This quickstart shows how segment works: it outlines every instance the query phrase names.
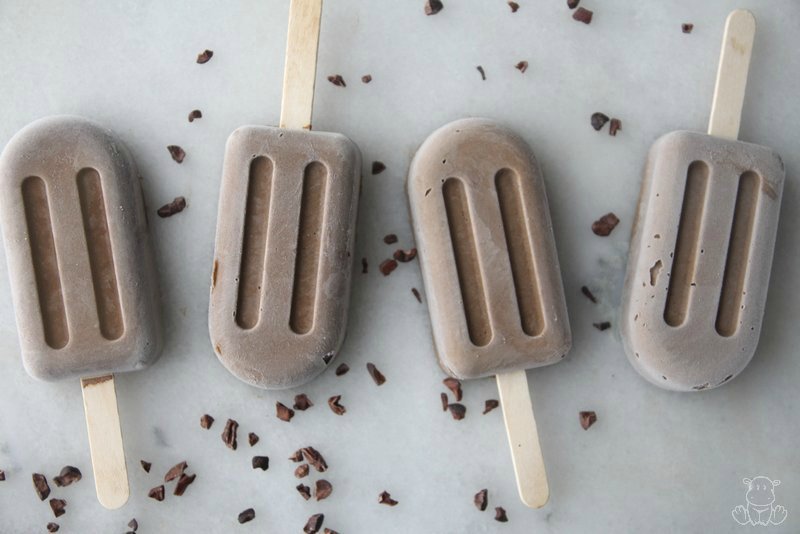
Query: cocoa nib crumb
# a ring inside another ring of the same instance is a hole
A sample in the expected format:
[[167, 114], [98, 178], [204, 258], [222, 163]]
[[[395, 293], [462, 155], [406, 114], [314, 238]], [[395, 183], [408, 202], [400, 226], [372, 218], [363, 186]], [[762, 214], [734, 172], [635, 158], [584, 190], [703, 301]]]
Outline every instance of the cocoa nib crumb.
[[186, 154], [184, 150], [180, 146], [174, 145], [169, 145], [167, 148], [173, 160], [180, 164], [184, 161]]
[[309, 486], [301, 484], [299, 484], [296, 488], [296, 489], [305, 500], [309, 500], [311, 497], [311, 490]]
[[151, 462], [146, 461], [144, 460], [140, 460], [140, 463], [142, 467], [145, 472], [149, 473], [152, 465]]
[[349, 367], [346, 363], [342, 363], [336, 368], [335, 373], [336, 376], [341, 376], [345, 374], [349, 371]]
[[398, 238], [396, 234], [388, 234], [384, 236], [383, 241], [385, 244], [390, 245], [398, 242]]
[[522, 73], [525, 73], [528, 68], [528, 62], [523, 60], [523, 61], [518, 62], [514, 67]]
[[588, 287], [584, 285], [584, 286], [581, 287], [581, 291], [583, 295], [587, 297], [591, 302], [596, 304], [598, 302], [596, 298]]
[[190, 112], [188, 116], [188, 120], [190, 123], [197, 119], [203, 118], [202, 117], [202, 113], [199, 109], [195, 109]]
[[422, 303], [422, 299], [420, 293], [418, 289], [412, 286], [411, 291], [413, 295], [419, 303]]
[[293, 418], [295, 411], [287, 407], [283, 404], [279, 402], [276, 402], [276, 414], [279, 419], [286, 422], [291, 422], [289, 421]]
[[238, 522], [241, 524], [247, 523], [255, 518], [255, 512], [253, 508], [248, 508], [240, 513], [238, 516]]
[[253, 469], [260, 469], [265, 472], [269, 466], [269, 458], [266, 456], [253, 456], [251, 463]]
[[412, 248], [408, 250], [399, 249], [395, 251], [393, 255], [394, 259], [400, 262], [404, 263], [409, 262], [416, 258], [417, 254], [417, 248]]
[[66, 466], [61, 470], [59, 475], [53, 478], [54, 483], [59, 487], [68, 486], [74, 482], [80, 481], [82, 477], [81, 471], [77, 468], [73, 466]]
[[341, 395], [336, 395], [328, 398], [328, 404], [330, 408], [334, 413], [338, 415], [342, 415], [346, 413], [346, 408], [338, 402], [341, 400]]
[[165, 218], [170, 217], [184, 210], [187, 206], [185, 198], [181, 196], [175, 198], [172, 202], [164, 205], [157, 210], [157, 213], [160, 217]]
[[306, 447], [301, 449], [303, 456], [307, 462], [315, 468], [319, 472], [323, 472], [327, 470], [328, 466], [324, 459], [322, 455], [312, 447]]
[[454, 420], [462, 420], [465, 416], [466, 412], [466, 408], [464, 405], [456, 403], [448, 404], [448, 408]]
[[604, 237], [609, 235], [614, 229], [620, 221], [618, 217], [613, 212], [609, 212], [597, 220], [592, 225], [592, 230], [595, 235]]
[[443, 3], [439, 0], [427, 0], [425, 4], [424, 11], [427, 16], [434, 15], [440, 12], [444, 8]]
[[478, 65], [476, 68], [480, 74], [483, 81], [487, 80], [486, 79], [486, 75], [484, 70], [482, 66]]
[[53, 498], [54, 499], [50, 499], [49, 503], [55, 517], [57, 518], [65, 514], [66, 512], [65, 508], [67, 504], [65, 500]]
[[367, 84], [371, 82], [372, 80], [372, 76], [369, 74], [362, 76], [361, 81], [365, 84]]
[[299, 394], [295, 396], [294, 401], [293, 408], [296, 410], [305, 411], [310, 407], [314, 405], [307, 395], [303, 393], [304, 394]]
[[48, 531], [48, 532], [52, 533], [56, 532], [61, 528], [58, 524], [53, 522], [49, 522], [46, 527]]
[[582, 7], [579, 7], [573, 14], [573, 19], [577, 21], [581, 22], [585, 24], [590, 24], [593, 16], [593, 12]]
[[504, 523], [508, 521], [507, 513], [506, 512], [504, 508], [500, 507], [496, 507], [495, 510], [495, 520], [499, 522], [503, 522]]
[[442, 381], [445, 386], [453, 393], [457, 401], [462, 401], [463, 395], [461, 388], [461, 383], [457, 378], [448, 377]]
[[0, 470], [0, 481], [5, 481], [6, 478], [5, 473], [3, 470]]
[[339, 534], [338, 532], [334, 530], [329, 528], [325, 528], [323, 532], [323, 534]]
[[193, 483], [196, 477], [196, 474], [188, 475], [182, 473], [176, 484], [173, 494], [176, 496], [182, 496], [185, 492], [189, 485]]
[[303, 529], [303, 532], [307, 534], [314, 534], [318, 533], [323, 524], [324, 520], [324, 514], [313, 514], [308, 520], [306, 524]]
[[214, 418], [208, 414], [205, 414], [201, 417], [200, 422], [201, 428], [206, 429], [210, 429], [214, 421]]
[[690, 23], [683, 23], [681, 26], [682, 32], [685, 34], [689, 34], [693, 31], [694, 24]]
[[597, 421], [597, 417], [595, 411], [580, 411], [579, 414], [579, 419], [581, 427], [586, 431], [590, 427]]
[[594, 327], [601, 331], [607, 330], [611, 327], [611, 323], [607, 321], [603, 321], [605, 322], [593, 323]]
[[206, 49], [197, 56], [197, 63], [200, 64], [204, 64], [208, 62], [213, 56], [214, 52], [211, 50]]
[[222, 440], [225, 445], [232, 450], [236, 450], [238, 445], [237, 440], [238, 422], [232, 419], [228, 419], [226, 423], [223, 431], [221, 435]]
[[363, 257], [362, 258], [361, 262], [362, 264], [362, 274], [367, 274], [368, 272], [368, 263], [367, 258]]
[[315, 486], [315, 497], [317, 501], [323, 500], [329, 496], [332, 492], [332, 485], [329, 481], [322, 479], [316, 481]]
[[376, 384], [376, 385], [380, 386], [386, 382], [384, 375], [379, 371], [375, 365], [371, 363], [367, 363], [366, 366], [369, 373], [372, 378]]
[[48, 497], [50, 493], [50, 489], [45, 476], [35, 472], [32, 476], [33, 485], [36, 493], [40, 500], [44, 501]]
[[488, 503], [488, 489], [483, 489], [475, 494], [474, 499], [474, 503], [477, 508], [481, 511], [485, 511], [487, 507]]
[[299, 479], [302, 478], [306, 477], [309, 473], [309, 465], [307, 464], [302, 464], [296, 468], [294, 472], [294, 476]]
[[251, 447], [258, 443], [259, 439], [260, 439], [258, 435], [251, 431], [248, 435], [248, 440], [249, 444]]
[[165, 497], [165, 489], [164, 484], [150, 489], [147, 496], [158, 501], [163, 501]]
[[591, 115], [590, 121], [591, 125], [596, 131], [600, 131], [603, 127], [609, 120], [609, 117], [603, 113], [599, 112], [596, 112]]
[[447, 411], [449, 403], [448, 398], [446, 393], [441, 393], [440, 396], [443, 411]]
[[487, 399], [485, 402], [485, 407], [483, 413], [484, 414], [486, 414], [500, 406], [499, 405], [499, 401], [495, 399]]
[[136, 532], [134, 531], [138, 530], [138, 521], [134, 518], [130, 520], [127, 526], [133, 531]]
[[397, 268], [398, 264], [396, 260], [392, 259], [386, 259], [380, 264], [379, 269], [384, 276], [388, 276], [393, 271]]
[[303, 453], [301, 449], [297, 449], [288, 459], [291, 461], [297, 463], [302, 461], [303, 459]]
[[616, 136], [617, 132], [622, 129], [621, 126], [621, 120], [620, 120], [616, 118], [612, 118], [610, 121], [609, 128], [609, 134], [612, 136]]
[[507, 2], [510, 8], [512, 13], [516, 13], [520, 6], [519, 5], [519, 4], [513, 1], [509, 1]]
[[373, 161], [372, 164], [371, 171], [372, 175], [377, 175], [383, 172], [386, 168], [385, 164], [379, 161]]
[[338, 74], [334, 75], [332, 75], [327, 77], [328, 81], [334, 85], [340, 87], [346, 87], [346, 83], [342, 76]]
[[575, 9], [579, 4], [580, 0], [567, 0], [567, 5], [569, 9]]
[[181, 476], [184, 472], [187, 466], [187, 461], [182, 461], [174, 466], [165, 474], [164, 481], [167, 482], [171, 481]]
[[392, 499], [390, 493], [386, 491], [382, 491], [379, 495], [379, 503], [384, 504], [390, 506], [394, 506], [398, 504], [398, 501]]

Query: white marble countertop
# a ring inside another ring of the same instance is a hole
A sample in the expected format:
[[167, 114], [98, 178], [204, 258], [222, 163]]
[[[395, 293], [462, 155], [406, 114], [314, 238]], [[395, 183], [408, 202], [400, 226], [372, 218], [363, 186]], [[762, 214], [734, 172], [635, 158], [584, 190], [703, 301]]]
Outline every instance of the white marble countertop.
[[[85, 480], [51, 495], [68, 501], [60, 532], [125, 532], [127, 521], [136, 516], [142, 533], [239, 532], [299, 532], [311, 513], [325, 513], [325, 525], [342, 533], [587, 532], [739, 532], [730, 510], [744, 502], [743, 478], [762, 475], [781, 480], [776, 501], [788, 508], [788, 520], [770, 532], [800, 531], [800, 475], [798, 397], [800, 329], [796, 328], [800, 221], [799, 153], [800, 3], [792, 0], [633, 2], [625, 0], [581, 0], [595, 15], [589, 27], [572, 20], [564, 1], [521, 0], [514, 15], [503, 0], [446, 0], [443, 12], [426, 18], [422, 0], [384, 1], [328, 0], [324, 9], [314, 117], [315, 129], [340, 131], [359, 143], [365, 164], [356, 256], [369, 259], [369, 274], [356, 272], [348, 338], [338, 360], [352, 369], [341, 378], [328, 371], [308, 386], [290, 391], [260, 391], [238, 381], [218, 363], [208, 339], [206, 314], [220, 176], [226, 136], [239, 125], [278, 123], [288, 1], [63, 2], [18, 0], [0, 3], [0, 145], [31, 120], [57, 112], [83, 115], [113, 128], [133, 152], [143, 177], [160, 274], [166, 343], [162, 358], [149, 370], [117, 377], [132, 495], [124, 509], [106, 512], [95, 498], [78, 381], [44, 384], [27, 377], [21, 364], [5, 261], [0, 260], [0, 466], [8, 479], [0, 484], [0, 532], [43, 532], [54, 514], [32, 492], [31, 473], [54, 475], [67, 463], [80, 467]], [[443, 372], [436, 365], [426, 308], [409, 291], [422, 285], [416, 261], [383, 278], [376, 266], [394, 250], [381, 242], [386, 233], [397, 233], [400, 246], [413, 246], [403, 182], [414, 150], [437, 126], [465, 116], [488, 116], [515, 128], [535, 149], [546, 179], [574, 337], [573, 350], [561, 364], [530, 371], [529, 377], [552, 494], [542, 511], [524, 508], [517, 496], [500, 410], [481, 416], [484, 399], [498, 397], [493, 379], [464, 383], [466, 418], [456, 422], [440, 408]], [[646, 384], [625, 360], [616, 326], [624, 264], [645, 153], [659, 135], [675, 129], [705, 130], [725, 17], [734, 7], [750, 7], [759, 21], [740, 138], [775, 148], [785, 158], [787, 177], [769, 299], [759, 350], [748, 368], [727, 386], [699, 394], [674, 394]], [[305, 501], [296, 493], [290, 452], [312, 444], [327, 458], [333, 493], [325, 502]], [[198, 478], [185, 495], [156, 502], [146, 496], [168, 468], [183, 459]], [[275, 401], [289, 402], [303, 391], [317, 404], [287, 424], [275, 418]], [[623, 120], [617, 137], [591, 129], [588, 117], [597, 110]], [[590, 222], [612, 210], [622, 221], [609, 238], [593, 236]], [[187, 197], [189, 208], [168, 220], [153, 216], [155, 209], [178, 195]], [[239, 450], [227, 450], [219, 437], [227, 417], [240, 422]], [[579, 410], [596, 410], [599, 421], [586, 432], [578, 424]], [[472, 504], [473, 493], [488, 487], [490, 509], [481, 513]], [[348, 412], [340, 418], [327, 408], [326, 398], [339, 393]], [[250, 469], [251, 455], [266, 454], [273, 460], [267, 472]], [[182, 166], [172, 161], [165, 146], [178, 143], [188, 152]], [[388, 379], [379, 389], [364, 368], [373, 361]], [[239, 526], [236, 515], [252, 506], [258, 515], [251, 523]], [[197, 65], [194, 56], [207, 47], [215, 52], [209, 64]], [[383, 489], [400, 502], [392, 508], [376, 503]], [[217, 418], [210, 432], [198, 426], [204, 412]], [[494, 506], [507, 509], [509, 523], [494, 522]], [[584, 283], [600, 298], [596, 306], [580, 294]], [[599, 333], [591, 323], [609, 319], [616, 328]], [[341, 73], [348, 87], [335, 87], [325, 79]], [[383, 174], [370, 176], [371, 161], [386, 163]], [[262, 438], [252, 450], [245, 442], [250, 430]], [[190, 124], [186, 114], [197, 107], [204, 117]], [[140, 458], [154, 462], [149, 476], [139, 466]], [[522, 59], [531, 65], [523, 75], [513, 67]], [[691, 35], [681, 33], [683, 22], [695, 23]], [[359, 78], [369, 72], [374, 80], [366, 86]]]

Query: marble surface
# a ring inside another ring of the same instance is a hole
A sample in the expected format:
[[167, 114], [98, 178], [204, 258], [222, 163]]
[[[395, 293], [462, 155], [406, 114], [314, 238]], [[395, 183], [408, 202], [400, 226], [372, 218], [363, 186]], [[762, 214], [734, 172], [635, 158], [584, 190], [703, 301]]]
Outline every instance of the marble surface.
[[[625, 0], [582, 0], [596, 14], [590, 26], [573, 21], [564, 1], [521, 0], [514, 15], [503, 0], [446, 0], [443, 12], [426, 18], [420, 0], [370, 2], [329, 0], [324, 9], [314, 119], [315, 129], [341, 131], [360, 145], [365, 163], [356, 258], [368, 258], [369, 274], [355, 274], [349, 334], [339, 360], [352, 368], [343, 378], [329, 372], [297, 391], [260, 391], [238, 381], [218, 363], [209, 342], [206, 319], [217, 202], [225, 139], [240, 124], [276, 124], [279, 113], [288, 1], [17, 1], [0, 2], [0, 144], [33, 119], [55, 113], [78, 113], [116, 129], [140, 165], [157, 254], [166, 338], [164, 354], [151, 369], [118, 377], [117, 386], [133, 496], [122, 510], [104, 511], [95, 498], [78, 382], [40, 383], [26, 376], [21, 364], [5, 261], [0, 261], [0, 465], [8, 479], [0, 484], [0, 532], [43, 532], [53, 513], [32, 491], [31, 472], [54, 476], [65, 463], [80, 467], [85, 480], [52, 493], [68, 501], [60, 532], [125, 532], [127, 521], [136, 516], [142, 532], [299, 532], [311, 513], [325, 513], [325, 525], [342, 533], [587, 532], [740, 532], [730, 511], [746, 499], [742, 478], [762, 475], [781, 480], [776, 501], [788, 509], [788, 520], [770, 532], [800, 531], [800, 476], [798, 398], [800, 328], [796, 329], [800, 218], [797, 86], [800, 81], [800, 4], [792, 0], [632, 2]], [[517, 497], [500, 410], [481, 416], [484, 400], [498, 396], [493, 379], [464, 383], [466, 419], [455, 422], [439, 405], [443, 374], [435, 362], [426, 307], [415, 300], [409, 289], [422, 286], [416, 261], [383, 278], [376, 266], [394, 250], [382, 243], [383, 234], [396, 233], [403, 247], [413, 246], [404, 191], [405, 173], [418, 144], [439, 125], [466, 116], [488, 116], [515, 128], [538, 153], [546, 179], [574, 337], [573, 350], [561, 364], [528, 372], [552, 494], [544, 510], [526, 510]], [[670, 393], [647, 384], [627, 363], [615, 328], [599, 333], [591, 323], [616, 319], [631, 224], [646, 150], [659, 135], [675, 129], [706, 129], [725, 15], [737, 6], [752, 8], [759, 22], [740, 138], [775, 148], [785, 158], [787, 177], [769, 300], [759, 350], [749, 367], [726, 387], [697, 394]], [[296, 492], [290, 453], [305, 444], [317, 447], [331, 466], [324, 476], [335, 488], [328, 500], [305, 502]], [[183, 459], [198, 478], [185, 495], [158, 502], [146, 497], [169, 467]], [[304, 391], [316, 404], [286, 424], [275, 417], [275, 401], [289, 402]], [[622, 130], [615, 138], [589, 127], [589, 116], [597, 110], [622, 119]], [[591, 221], [611, 210], [622, 220], [612, 235], [601, 239], [590, 232]], [[169, 219], [155, 218], [154, 209], [178, 195], [187, 197], [189, 209]], [[227, 417], [240, 421], [240, 449], [225, 449], [219, 435]], [[579, 410], [596, 410], [599, 421], [587, 432], [578, 425]], [[472, 504], [473, 493], [488, 487], [490, 509], [481, 514]], [[340, 417], [328, 410], [326, 398], [340, 393], [348, 413]], [[174, 164], [165, 148], [178, 143], [188, 152], [183, 165]], [[364, 368], [373, 361], [388, 379], [377, 388]], [[267, 472], [250, 469], [252, 454], [271, 456]], [[376, 503], [383, 489], [400, 502], [394, 509]], [[206, 47], [215, 51], [211, 62], [198, 66], [194, 57]], [[371, 177], [368, 166], [376, 159], [386, 163], [386, 172]], [[236, 515], [253, 506], [254, 521], [239, 526]], [[493, 507], [506, 507], [509, 523], [495, 523]], [[198, 425], [203, 412], [218, 419], [208, 432]], [[596, 306], [580, 294], [585, 283], [600, 299]], [[348, 87], [333, 87], [325, 77], [339, 73]], [[262, 438], [252, 450], [245, 442], [250, 430]], [[190, 124], [185, 117], [196, 107], [204, 117]], [[139, 466], [140, 458], [154, 462], [149, 476]], [[683, 21], [696, 24], [690, 36], [680, 32]], [[523, 75], [513, 67], [521, 59], [531, 64]], [[368, 86], [359, 81], [367, 72], [374, 78]]]

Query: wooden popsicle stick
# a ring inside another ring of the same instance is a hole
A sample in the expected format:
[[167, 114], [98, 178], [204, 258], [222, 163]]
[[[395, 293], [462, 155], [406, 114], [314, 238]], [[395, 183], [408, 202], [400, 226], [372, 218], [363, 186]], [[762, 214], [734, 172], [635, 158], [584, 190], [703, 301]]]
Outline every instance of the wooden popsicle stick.
[[733, 11], [727, 18], [716, 81], [708, 129], [708, 135], [735, 140], [738, 136], [750, 61], [754, 40], [756, 25], [755, 18], [751, 12], [742, 9]]
[[129, 497], [129, 487], [113, 375], [81, 379], [85, 413], [96, 491], [99, 502], [107, 509], [117, 509], [124, 505]]
[[512, 457], [519, 495], [524, 504], [532, 508], [540, 508], [546, 504], [549, 498], [549, 488], [530, 396], [526, 372], [523, 370], [500, 374], [496, 376], [502, 410]]
[[311, 129], [311, 124], [322, 5], [322, 0], [291, 0], [289, 12], [289, 20], [280, 123], [280, 128]]

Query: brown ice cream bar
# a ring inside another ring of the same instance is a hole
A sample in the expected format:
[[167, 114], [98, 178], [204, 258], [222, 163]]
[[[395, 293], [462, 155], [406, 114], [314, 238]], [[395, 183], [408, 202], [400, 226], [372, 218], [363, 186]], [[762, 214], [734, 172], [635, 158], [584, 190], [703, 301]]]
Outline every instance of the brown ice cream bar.
[[152, 363], [159, 355], [161, 342], [157, 286], [139, 177], [130, 154], [112, 132], [78, 117], [59, 116], [41, 119], [20, 130], [8, 144], [0, 158], [0, 212], [24, 366], [30, 375], [44, 380], [101, 375], [140, 369]]
[[224, 365], [241, 380], [262, 388], [286, 388], [303, 384], [324, 370], [334, 358], [344, 339], [349, 300], [361, 162], [360, 153], [354, 143], [341, 134], [255, 126], [236, 129], [227, 142], [220, 198], [209, 312], [210, 335], [216, 354]]
[[719, 386], [738, 374], [748, 364], [757, 346], [767, 294], [785, 172], [781, 158], [770, 148], [688, 131], [679, 131], [665, 135], [656, 142], [650, 152], [643, 181], [625, 285], [621, 329], [629, 359], [637, 370], [650, 381], [664, 388], [683, 391], [701, 390]]
[[408, 184], [409, 201], [424, 283], [426, 289], [435, 345], [441, 366], [451, 376], [467, 379], [527, 369], [558, 362], [570, 348], [571, 338], [563, 289], [542, 174], [532, 151], [519, 136], [491, 121], [483, 119], [464, 119], [449, 124], [434, 132], [421, 146], [411, 165]]

